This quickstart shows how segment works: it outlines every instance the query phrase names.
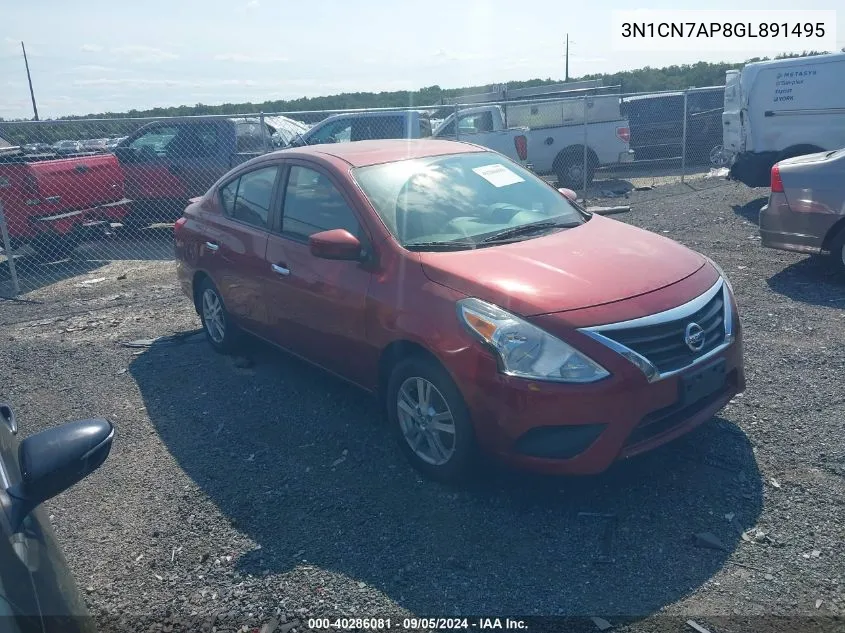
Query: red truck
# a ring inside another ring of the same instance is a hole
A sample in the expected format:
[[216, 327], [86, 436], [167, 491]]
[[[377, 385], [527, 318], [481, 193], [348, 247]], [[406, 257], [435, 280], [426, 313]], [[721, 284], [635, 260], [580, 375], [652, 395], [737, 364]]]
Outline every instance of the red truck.
[[275, 127], [266, 124], [262, 132], [260, 119], [196, 118], [186, 117], [153, 122], [141, 127], [118, 144], [113, 153], [82, 154], [61, 158], [51, 155], [28, 155], [13, 149], [0, 152], [0, 200], [3, 204], [13, 248], [27, 242], [41, 257], [65, 256], [92, 229], [110, 229], [113, 223], [148, 223], [152, 221], [172, 221], [179, 217], [191, 198], [204, 194], [218, 179], [236, 165], [280, 146]]
[[109, 228], [111, 224], [121, 222], [130, 211], [129, 200], [125, 197], [123, 173], [115, 156], [111, 154], [90, 154], [58, 159], [52, 155], [31, 156], [18, 151], [0, 152], [0, 196], [13, 248], [27, 242], [39, 255], [54, 257], [63, 255], [70, 251], [87, 231]]

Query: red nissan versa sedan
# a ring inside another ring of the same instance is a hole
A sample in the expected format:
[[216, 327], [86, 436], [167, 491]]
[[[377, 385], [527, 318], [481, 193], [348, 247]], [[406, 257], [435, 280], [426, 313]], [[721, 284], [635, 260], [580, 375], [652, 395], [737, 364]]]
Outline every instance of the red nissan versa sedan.
[[479, 449], [521, 467], [552, 473], [599, 473], [617, 461], [659, 446], [708, 420], [745, 386], [740, 326], [730, 284], [715, 262], [666, 238], [583, 210], [546, 182], [499, 154], [471, 144], [436, 140], [380, 140], [304, 147], [273, 152], [237, 166], [188, 207], [175, 227], [179, 279], [200, 315], [209, 343], [220, 352], [230, 351], [243, 331], [262, 338], [379, 395], [405, 454], [427, 476], [453, 480], [468, 474]]

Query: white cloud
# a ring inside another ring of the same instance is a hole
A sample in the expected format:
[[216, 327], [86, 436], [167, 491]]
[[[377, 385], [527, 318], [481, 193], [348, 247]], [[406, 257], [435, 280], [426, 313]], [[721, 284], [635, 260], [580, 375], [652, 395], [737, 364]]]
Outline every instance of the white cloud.
[[260, 4], [259, 0], [251, 0], [244, 6], [248, 9], [259, 8]]
[[250, 55], [238, 53], [230, 53], [228, 54], [218, 54], [214, 56], [214, 60], [219, 61], [227, 61], [245, 63], [284, 63], [290, 61], [287, 57], [271, 55]]
[[74, 71], [84, 73], [111, 72], [113, 72], [117, 69], [110, 67], [98, 65], [78, 65], [73, 68]]
[[254, 80], [242, 79], [231, 79], [203, 81], [180, 80], [149, 78], [95, 78], [74, 80], [73, 84], [77, 86], [112, 86], [147, 87], [161, 86], [168, 87], [182, 87], [203, 88], [219, 86], [256, 86], [264, 84]]
[[154, 62], [154, 63], [178, 59], [178, 55], [174, 53], [157, 48], [141, 45], [129, 45], [110, 49], [112, 53], [131, 57], [134, 61], [147, 62]]
[[103, 50], [102, 46], [95, 44], [84, 44], [79, 48], [83, 52], [99, 52]]

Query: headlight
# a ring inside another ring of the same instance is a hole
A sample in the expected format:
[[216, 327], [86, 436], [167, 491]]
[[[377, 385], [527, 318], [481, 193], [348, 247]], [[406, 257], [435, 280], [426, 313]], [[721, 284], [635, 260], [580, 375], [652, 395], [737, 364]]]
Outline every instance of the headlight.
[[723, 279], [731, 294], [733, 294], [733, 288], [731, 283], [729, 279], [720, 266], [714, 261], [710, 257], [705, 257], [709, 262], [716, 270]]
[[722, 278], [725, 286], [725, 291], [723, 296], [724, 300], [724, 318], [725, 340], [726, 344], [732, 342], [735, 336], [734, 321], [734, 313], [731, 299], [734, 293], [731, 283], [727, 276], [718, 264], [711, 259], [707, 258]]
[[510, 376], [539, 380], [572, 383], [591, 383], [607, 377], [611, 374], [598, 364], [569, 345], [518, 317], [498, 307], [475, 298], [471, 298], [458, 301], [458, 316], [471, 333], [497, 353], [502, 371]]

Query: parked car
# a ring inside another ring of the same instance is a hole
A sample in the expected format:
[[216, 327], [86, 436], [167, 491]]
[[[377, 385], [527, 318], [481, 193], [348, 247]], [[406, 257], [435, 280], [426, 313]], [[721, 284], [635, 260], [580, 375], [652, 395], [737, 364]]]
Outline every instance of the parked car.
[[[724, 88], [712, 88], [692, 89], [687, 92], [685, 105], [683, 92], [663, 93], [623, 98], [622, 110], [628, 119], [630, 127], [630, 146], [638, 160], [658, 160], [679, 158], [685, 153], [686, 165], [708, 164], [715, 168], [726, 165], [727, 157], [723, 150], [722, 117], [724, 98]], [[684, 122], [686, 112], [686, 148], [684, 141]]]
[[271, 137], [272, 148], [285, 148], [291, 145], [298, 136], [306, 133], [310, 126], [300, 121], [279, 115], [265, 117], [265, 121], [273, 130]]
[[656, 447], [701, 425], [745, 387], [740, 324], [729, 280], [711, 260], [663, 236], [587, 212], [530, 171], [494, 152], [469, 144], [429, 139], [364, 141], [282, 150], [248, 161], [228, 173], [187, 207], [174, 228], [179, 282], [199, 313], [209, 344], [221, 353], [233, 350], [244, 331], [259, 336], [378, 395], [401, 446], [413, 465], [431, 477], [454, 480], [470, 474], [479, 450], [518, 466], [555, 473], [598, 473], [616, 462]]
[[23, 151], [27, 153], [40, 153], [51, 152], [53, 148], [50, 144], [46, 143], [38, 142], [30, 143], [23, 146]]
[[119, 143], [114, 150], [123, 170], [126, 194], [132, 201], [132, 221], [142, 222], [151, 220], [172, 221], [178, 217], [190, 198], [201, 195], [216, 181], [234, 166], [266, 151], [265, 138], [271, 138], [275, 130], [266, 124], [263, 133], [258, 119], [201, 118], [185, 117], [153, 122], [142, 127]]
[[761, 210], [759, 223], [762, 244], [768, 248], [814, 254], [828, 254], [833, 268], [845, 276], [845, 149], [832, 151], [806, 155], [783, 160], [774, 165], [771, 170], [771, 191], [768, 202]]
[[89, 419], [63, 424], [32, 435], [19, 442], [17, 423], [11, 406], [0, 402], [0, 619], [2, 630], [11, 633], [93, 633], [95, 629], [56, 541], [53, 530], [41, 504], [69, 488], [101, 466], [109, 454], [114, 436], [114, 426], [105, 419]]
[[432, 130], [428, 113], [417, 111], [396, 110], [394, 111], [368, 111], [339, 113], [327, 117], [296, 137], [291, 144], [297, 146], [379, 139], [424, 138], [431, 136]]
[[771, 166], [787, 158], [845, 147], [845, 52], [831, 54], [748, 63], [740, 70], [727, 70], [723, 122], [724, 148], [734, 156], [729, 176], [751, 187], [763, 187], [769, 184]]
[[66, 155], [80, 153], [83, 151], [82, 145], [79, 141], [69, 140], [61, 140], [53, 144], [53, 151], [59, 155]]
[[92, 232], [110, 231], [112, 223], [121, 223], [130, 212], [129, 200], [124, 197], [123, 175], [116, 157], [110, 154], [91, 154], [60, 158], [52, 154], [32, 155], [17, 151], [0, 155], [0, 201], [3, 205], [13, 249], [26, 244], [34, 249], [41, 259], [52, 261], [66, 257], [81, 239]]
[[95, 152], [106, 151], [109, 140], [108, 138], [102, 138], [100, 139], [90, 139], [86, 140], [81, 143], [83, 151]]

